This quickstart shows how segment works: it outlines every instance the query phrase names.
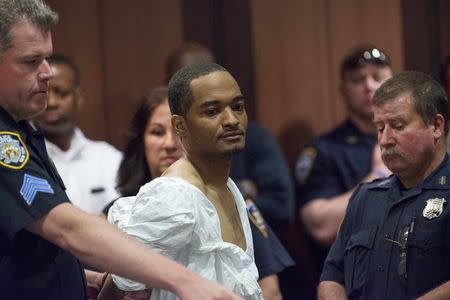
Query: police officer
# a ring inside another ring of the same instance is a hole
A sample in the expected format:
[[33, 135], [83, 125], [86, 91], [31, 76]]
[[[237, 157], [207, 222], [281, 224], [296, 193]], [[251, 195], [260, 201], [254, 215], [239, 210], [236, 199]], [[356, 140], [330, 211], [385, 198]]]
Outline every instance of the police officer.
[[83, 212], [69, 203], [61, 179], [47, 156], [42, 135], [31, 127], [28, 121], [46, 108], [48, 83], [53, 74], [46, 59], [52, 54], [51, 28], [57, 21], [57, 15], [40, 0], [0, 0], [0, 200], [0, 290], [2, 299], [86, 299], [84, 275], [75, 257], [100, 269], [118, 273], [153, 286], [170, 290], [183, 299], [238, 299], [216, 283], [207, 281], [183, 267], [149, 250], [134, 240], [126, 236], [100, 218]]
[[329, 247], [335, 238], [339, 225], [344, 215], [351, 193], [360, 182], [372, 180], [377, 177], [386, 176], [389, 172], [382, 163], [376, 141], [376, 132], [372, 120], [372, 98], [375, 91], [384, 81], [392, 76], [389, 57], [381, 50], [372, 45], [361, 45], [352, 50], [343, 60], [341, 64], [341, 84], [340, 88], [348, 113], [347, 119], [336, 128], [315, 140], [312, 145], [304, 149], [296, 165], [297, 196], [300, 208], [299, 212], [306, 229], [312, 238], [309, 242], [316, 267], [316, 277], [319, 275]]
[[444, 90], [428, 75], [418, 72], [403, 72], [384, 83], [374, 95], [374, 119], [378, 132], [378, 141], [384, 162], [394, 175], [386, 179], [379, 179], [367, 184], [361, 185], [354, 193], [349, 203], [346, 215], [337, 238], [332, 247], [325, 263], [319, 287], [319, 299], [325, 299], [384, 299], [415, 299], [421, 295], [425, 299], [450, 299], [450, 260], [448, 256], [450, 248], [450, 211], [447, 204], [450, 199], [450, 163], [446, 150], [446, 135], [448, 131], [448, 103]]

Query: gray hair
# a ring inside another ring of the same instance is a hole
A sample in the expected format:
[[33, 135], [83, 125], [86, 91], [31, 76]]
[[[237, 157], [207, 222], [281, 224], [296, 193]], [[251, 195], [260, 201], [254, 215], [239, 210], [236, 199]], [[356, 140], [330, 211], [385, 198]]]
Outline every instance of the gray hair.
[[392, 101], [402, 95], [409, 94], [413, 99], [416, 112], [420, 115], [422, 119], [426, 124], [430, 124], [433, 118], [437, 114], [441, 114], [445, 120], [444, 132], [446, 136], [449, 130], [449, 123], [448, 100], [445, 92], [441, 86], [430, 76], [424, 73], [416, 71], [405, 71], [395, 75], [380, 86], [376, 91], [373, 98], [373, 104], [376, 106], [380, 106], [387, 102]]
[[10, 34], [11, 28], [18, 23], [23, 22], [28, 22], [46, 32], [50, 30], [52, 26], [58, 22], [58, 14], [55, 12], [41, 0], [0, 0], [0, 54], [13, 46]]

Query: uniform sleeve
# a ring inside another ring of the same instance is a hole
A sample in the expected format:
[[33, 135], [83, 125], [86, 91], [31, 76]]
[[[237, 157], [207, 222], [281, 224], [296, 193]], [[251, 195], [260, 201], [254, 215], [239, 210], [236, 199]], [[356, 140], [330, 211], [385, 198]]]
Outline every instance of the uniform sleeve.
[[[185, 185], [175, 184], [166, 178], [158, 178], [143, 187], [135, 198], [134, 197], [122, 198], [116, 201], [109, 211], [108, 219], [115, 224], [126, 233], [154, 250], [171, 258], [176, 260], [179, 250], [191, 242], [195, 221], [194, 205], [195, 201], [193, 191], [189, 190]], [[126, 279], [122, 277], [113, 275], [113, 280], [120, 289], [125, 290], [141, 290], [145, 289], [145, 285]]]
[[259, 275], [259, 280], [270, 275], [278, 273], [286, 268], [295, 264], [290, 256], [270, 227], [266, 224], [264, 229], [263, 229], [251, 220], [250, 224], [252, 232], [254, 247], [255, 263], [258, 269]]
[[55, 178], [55, 176], [51, 176], [44, 166], [43, 162], [31, 154], [30, 157], [23, 167], [19, 169], [13, 169], [8, 166], [0, 165], [0, 192], [1, 196], [0, 207], [0, 226], [1, 234], [7, 236], [11, 241], [16, 234], [26, 226], [50, 211], [53, 208], [61, 203], [69, 201], [61, 184]]
[[345, 286], [345, 279], [344, 256], [347, 245], [352, 227], [352, 221], [354, 217], [356, 210], [357, 197], [360, 191], [360, 187], [359, 186], [353, 194], [349, 202], [344, 219], [340, 227], [339, 232], [329, 252], [325, 261], [320, 279], [320, 281], [334, 281], [339, 283]]
[[332, 154], [329, 150], [330, 147], [322, 143], [317, 143], [312, 146], [305, 148], [297, 161], [295, 174], [297, 187], [297, 195], [301, 206], [316, 198], [329, 198], [343, 193], [339, 177], [340, 176], [337, 172], [337, 168], [334, 162]]
[[289, 225], [293, 222], [295, 214], [295, 203], [293, 183], [291, 179], [288, 167], [281, 150], [274, 138], [263, 128], [253, 123], [249, 123], [248, 138], [246, 141], [245, 160], [246, 171], [248, 178], [234, 178], [233, 173], [232, 176], [237, 182], [241, 179], [249, 179], [253, 181], [257, 187], [258, 193], [254, 200], [266, 218], [268, 223], [275, 227], [281, 227]]

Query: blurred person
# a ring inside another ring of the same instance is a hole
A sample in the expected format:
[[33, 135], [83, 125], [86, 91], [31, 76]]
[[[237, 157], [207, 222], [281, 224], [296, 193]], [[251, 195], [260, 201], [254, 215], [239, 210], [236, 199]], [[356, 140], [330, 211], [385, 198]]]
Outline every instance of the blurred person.
[[336, 236], [339, 226], [342, 221], [350, 197], [355, 188], [362, 182], [370, 181], [376, 178], [388, 176], [390, 173], [382, 161], [376, 139], [376, 129], [373, 123], [373, 109], [372, 98], [377, 88], [386, 80], [392, 76], [389, 57], [380, 49], [372, 45], [361, 45], [351, 50], [349, 54], [344, 57], [341, 64], [341, 84], [340, 88], [348, 113], [347, 119], [336, 128], [313, 141], [312, 145], [304, 149], [297, 162], [295, 174], [298, 187], [298, 199], [300, 203], [299, 215], [312, 239], [310, 241], [311, 251], [317, 267], [316, 276], [320, 273], [324, 261], [329, 248]]
[[104, 141], [94, 141], [86, 138], [80, 129], [76, 127], [76, 116], [84, 101], [80, 86], [80, 73], [77, 67], [71, 59], [61, 54], [54, 54], [48, 59], [53, 75], [49, 83], [49, 96], [46, 110], [35, 119], [34, 123], [43, 133], [46, 140], [46, 146], [50, 157], [53, 161], [66, 187], [66, 193], [74, 205], [89, 213], [100, 214], [102, 210], [112, 199], [117, 198], [118, 194], [115, 189], [116, 183], [116, 176], [122, 153]]
[[[252, 239], [245, 204], [236, 186], [228, 176], [232, 155], [243, 148], [246, 142], [244, 138], [247, 121], [243, 97], [235, 80], [223, 67], [215, 64], [201, 64], [182, 69], [174, 75], [169, 84], [169, 107], [163, 87], [155, 90], [144, 101], [133, 119], [124, 154], [124, 159], [119, 169], [119, 191], [124, 195], [137, 195], [118, 199], [109, 210], [108, 219], [124, 231], [141, 242], [176, 260], [206, 278], [218, 281], [245, 299], [262, 299], [261, 291], [257, 283], [258, 273], [254, 264]], [[125, 295], [129, 297], [142, 297], [150, 287], [113, 274], [112, 280], [119, 291], [113, 289], [111, 282], [107, 281], [106, 290], [101, 292], [101, 299], [119, 299]], [[175, 299], [174, 295], [158, 289], [151, 289], [151, 299]]]
[[448, 255], [450, 248], [450, 211], [448, 205], [450, 194], [450, 163], [446, 150], [446, 137], [449, 126], [448, 100], [442, 87], [429, 76], [422, 72], [401, 72], [384, 83], [374, 94], [374, 122], [378, 132], [378, 142], [384, 163], [392, 171], [393, 176], [360, 185], [355, 191], [350, 199], [346, 214], [337, 237], [326, 259], [319, 287], [319, 299], [450, 299], [450, 262]]
[[144, 247], [139, 243], [125, 235], [101, 218], [86, 213], [71, 204], [66, 194], [64, 184], [47, 155], [43, 135], [28, 122], [46, 109], [49, 82], [53, 75], [47, 59], [52, 53], [51, 29], [57, 22], [59, 16], [40, 0], [0, 0], [0, 191], [1, 195], [0, 208], [0, 289], [4, 299], [86, 299], [84, 274], [76, 257], [87, 264], [132, 278], [153, 286], [170, 290], [183, 299], [238, 299], [219, 284], [204, 279], [180, 265]]

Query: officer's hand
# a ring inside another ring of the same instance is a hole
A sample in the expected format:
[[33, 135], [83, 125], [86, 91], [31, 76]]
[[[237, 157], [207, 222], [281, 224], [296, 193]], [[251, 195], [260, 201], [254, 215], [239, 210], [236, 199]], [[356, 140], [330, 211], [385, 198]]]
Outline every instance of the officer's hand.
[[240, 300], [241, 298], [231, 292], [224, 287], [214, 282], [205, 279], [199, 276], [194, 276], [189, 278], [189, 282], [185, 282], [184, 284], [177, 285], [177, 290], [176, 292], [177, 296], [183, 300], [199, 300], [197, 299], [206, 300]]

